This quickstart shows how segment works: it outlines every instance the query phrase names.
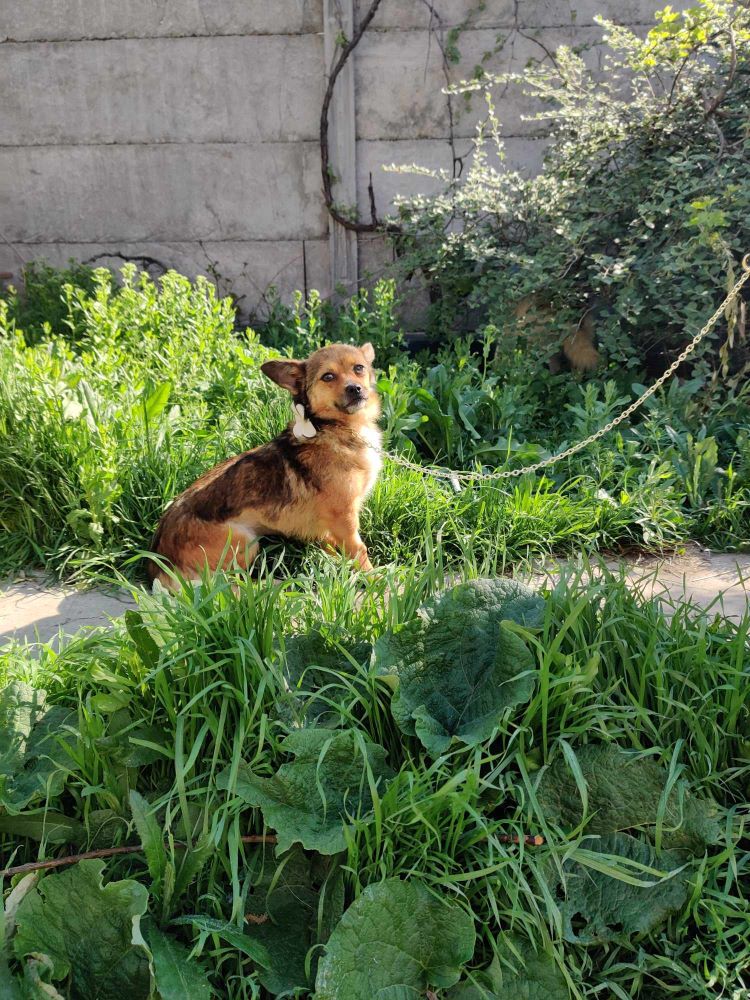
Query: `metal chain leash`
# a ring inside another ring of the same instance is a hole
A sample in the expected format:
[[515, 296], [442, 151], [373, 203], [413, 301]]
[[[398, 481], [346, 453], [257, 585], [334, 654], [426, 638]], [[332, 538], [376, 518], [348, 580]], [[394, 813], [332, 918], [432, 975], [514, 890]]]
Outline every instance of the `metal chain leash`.
[[464, 481], [499, 480], [515, 478], [544, 469], [576, 454], [604, 436], [627, 419], [666, 382], [713, 328], [720, 317], [735, 300], [750, 277], [750, 253], [742, 259], [742, 273], [721, 304], [704, 326], [663, 374], [635, 401], [627, 407], [615, 418], [584, 440], [573, 445], [564, 451], [528, 466], [510, 470], [500, 470], [488, 473], [476, 471], [455, 471], [445, 467], [420, 465], [388, 451], [380, 450], [381, 454], [390, 461], [404, 468], [438, 479], [448, 480], [455, 484]]

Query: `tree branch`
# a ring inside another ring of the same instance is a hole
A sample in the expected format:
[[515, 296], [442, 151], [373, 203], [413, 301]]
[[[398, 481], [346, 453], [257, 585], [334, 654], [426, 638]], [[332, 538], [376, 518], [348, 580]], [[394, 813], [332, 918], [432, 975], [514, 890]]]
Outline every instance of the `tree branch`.
[[708, 104], [705, 109], [705, 118], [708, 119], [713, 116], [724, 101], [734, 81], [737, 69], [737, 54], [735, 38], [733, 27], [729, 26], [728, 34], [731, 50], [731, 60], [728, 75], [725, 84], [712, 100]]
[[[144, 849], [141, 844], [126, 846], [121, 846], [91, 851], [65, 857], [34, 862], [4, 869], [0, 871], [0, 879], [37, 870], [57, 868], [77, 863], [82, 860], [113, 857], [118, 855], [142, 853]], [[243, 843], [258, 844], [276, 844], [277, 838], [273, 835], [247, 835], [240, 838]], [[187, 845], [179, 842], [174, 845], [180, 847], [187, 847]]]
[[350, 56], [359, 43], [380, 5], [381, 0], [372, 0], [370, 7], [349, 41], [344, 45], [338, 58], [331, 69], [322, 105], [320, 124], [320, 143], [323, 190], [326, 207], [332, 218], [346, 229], [360, 233], [380, 231], [398, 231], [398, 227], [388, 224], [383, 225], [378, 220], [375, 209], [374, 195], [370, 186], [371, 223], [365, 223], [352, 220], [341, 214], [335, 206], [332, 189], [333, 171], [330, 162], [329, 139], [329, 112], [336, 81]]

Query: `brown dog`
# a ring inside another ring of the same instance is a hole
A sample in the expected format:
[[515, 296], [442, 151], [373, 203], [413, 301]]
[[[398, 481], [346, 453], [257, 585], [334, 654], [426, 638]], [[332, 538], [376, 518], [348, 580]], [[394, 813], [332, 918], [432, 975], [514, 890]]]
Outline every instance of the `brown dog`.
[[[212, 570], [235, 561], [241, 566], [248, 566], [258, 553], [257, 537], [271, 533], [336, 546], [366, 570], [372, 567], [359, 532], [360, 507], [376, 480], [380, 467], [379, 400], [374, 388], [373, 349], [369, 342], [360, 348], [337, 343], [314, 352], [306, 361], [274, 360], [262, 364], [262, 372], [291, 393], [298, 419], [273, 441], [221, 463], [193, 483], [163, 514], [152, 543], [152, 550], [183, 575], [196, 579], [205, 566]], [[154, 562], [149, 562], [149, 577], [171, 587], [174, 583]]]

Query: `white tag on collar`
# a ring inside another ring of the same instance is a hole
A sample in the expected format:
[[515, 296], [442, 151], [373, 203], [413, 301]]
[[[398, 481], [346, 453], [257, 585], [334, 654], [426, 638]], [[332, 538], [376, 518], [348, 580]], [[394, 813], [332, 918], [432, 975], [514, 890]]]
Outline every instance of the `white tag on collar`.
[[300, 403], [295, 403], [293, 407], [295, 415], [295, 421], [292, 430], [294, 436], [299, 440], [310, 439], [316, 436], [316, 429], [310, 420], [306, 418], [304, 406]]

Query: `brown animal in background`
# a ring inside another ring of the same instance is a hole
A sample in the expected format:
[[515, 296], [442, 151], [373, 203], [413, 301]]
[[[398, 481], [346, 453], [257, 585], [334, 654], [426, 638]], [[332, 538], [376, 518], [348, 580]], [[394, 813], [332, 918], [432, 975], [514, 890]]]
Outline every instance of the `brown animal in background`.
[[[573, 371], [592, 371], [597, 368], [600, 362], [600, 357], [594, 342], [594, 325], [590, 309], [572, 331], [562, 342], [561, 351], [550, 359], [550, 368], [554, 373], [561, 369], [563, 356], [567, 361]], [[514, 311], [519, 330], [530, 337], [547, 339], [553, 310], [535, 295], [529, 295], [518, 302]]]
[[[233, 563], [246, 568], [257, 555], [259, 536], [275, 534], [337, 547], [366, 571], [372, 567], [358, 529], [361, 505], [376, 481], [380, 468], [379, 400], [374, 388], [373, 347], [336, 344], [317, 350], [306, 361], [276, 360], [265, 362], [260, 370], [291, 393], [298, 419], [273, 441], [223, 462], [200, 477], [171, 504], [162, 517], [152, 543], [152, 551], [183, 576], [197, 578], [203, 568], [216, 569]], [[149, 576], [173, 587], [175, 581], [150, 560]]]

